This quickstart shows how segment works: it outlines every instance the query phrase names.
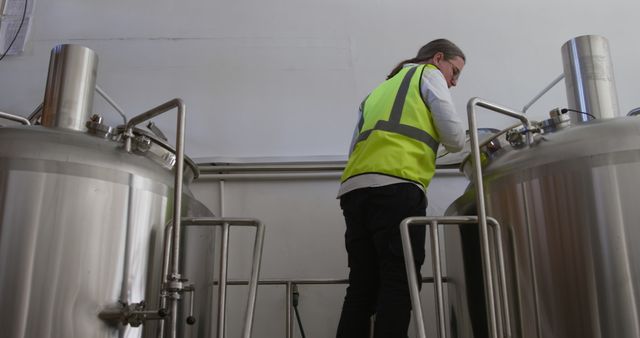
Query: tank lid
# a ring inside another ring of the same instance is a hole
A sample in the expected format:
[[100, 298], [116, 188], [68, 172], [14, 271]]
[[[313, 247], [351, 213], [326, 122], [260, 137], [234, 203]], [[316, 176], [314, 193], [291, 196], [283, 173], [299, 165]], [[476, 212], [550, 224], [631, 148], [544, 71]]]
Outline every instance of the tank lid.
[[[154, 134], [143, 129], [138, 128], [134, 128], [133, 133], [134, 135], [132, 144], [134, 152], [143, 154], [163, 166], [169, 169], [173, 169], [176, 161], [175, 148], [166, 141]], [[200, 174], [198, 167], [194, 161], [187, 156], [184, 156], [184, 162], [192, 170], [195, 180]], [[116, 128], [116, 134], [121, 134], [124, 130], [124, 126], [121, 125]]]

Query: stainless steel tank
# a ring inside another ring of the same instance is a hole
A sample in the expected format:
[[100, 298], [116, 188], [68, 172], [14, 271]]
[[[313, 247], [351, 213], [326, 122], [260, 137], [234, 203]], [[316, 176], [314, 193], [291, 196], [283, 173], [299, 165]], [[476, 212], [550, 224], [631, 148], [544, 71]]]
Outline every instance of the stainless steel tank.
[[[595, 113], [598, 119], [571, 118], [565, 113], [531, 126], [534, 131], [517, 128], [497, 137], [482, 147], [483, 180], [487, 214], [500, 222], [505, 253], [507, 292], [510, 311], [498, 310], [498, 317], [508, 316], [513, 327], [513, 337], [543, 338], [625, 338], [640, 337], [640, 248], [635, 244], [640, 238], [640, 209], [637, 202], [640, 196], [640, 117], [616, 117], [618, 111]], [[446, 229], [447, 275], [449, 279], [449, 328], [452, 337], [487, 337], [485, 297], [480, 258], [480, 243], [477, 229]], [[475, 186], [470, 185], [469, 190], [447, 209], [447, 215], [476, 214]], [[606, 102], [617, 109], [617, 100], [601, 96], [592, 100], [576, 99], [582, 102]], [[471, 180], [474, 176], [471, 161], [466, 161], [462, 168]], [[532, 142], [528, 145], [525, 135], [532, 135]], [[616, 92], [599, 90], [606, 96]], [[588, 109], [584, 113], [596, 112]]]
[[[123, 131], [102, 124], [99, 116], [86, 121], [89, 106], [83, 98], [73, 111], [60, 102], [77, 95], [79, 91], [59, 90], [56, 98], [46, 97], [42, 121], [46, 126], [31, 125], [0, 127], [0, 305], [1, 337], [14, 338], [39, 337], [151, 337], [156, 335], [156, 324], [151, 320], [138, 327], [104, 320], [98, 317], [107, 309], [121, 309], [126, 304], [144, 305], [145, 310], [158, 309], [163, 267], [163, 249], [165, 226], [174, 216], [173, 206], [175, 182], [176, 152], [160, 138], [138, 129], [133, 130], [129, 137], [133, 140], [130, 152], [124, 150]], [[197, 166], [185, 157], [183, 201], [182, 215], [211, 216], [210, 212], [193, 198], [187, 187], [198, 174]], [[80, 74], [70, 68], [82, 68], [97, 61], [91, 57], [79, 62], [56, 64], [68, 74]], [[91, 55], [83, 48], [65, 48], [72, 55]], [[92, 90], [96, 80], [88, 78], [80, 91]], [[47, 95], [55, 91], [47, 86]]]
[[511, 297], [518, 296], [523, 336], [556, 337], [640, 337], [638, 306], [640, 295], [637, 289], [640, 284], [640, 251], [634, 242], [640, 238], [639, 215], [637, 201], [640, 184], [636, 177], [640, 170], [640, 121], [636, 118], [622, 118], [569, 129], [556, 135], [547, 135], [542, 143], [533, 149], [512, 152], [485, 172], [492, 178], [487, 181], [487, 210], [494, 217], [500, 219], [508, 235], [507, 247], [513, 258], [508, 264], [515, 268], [511, 273]]

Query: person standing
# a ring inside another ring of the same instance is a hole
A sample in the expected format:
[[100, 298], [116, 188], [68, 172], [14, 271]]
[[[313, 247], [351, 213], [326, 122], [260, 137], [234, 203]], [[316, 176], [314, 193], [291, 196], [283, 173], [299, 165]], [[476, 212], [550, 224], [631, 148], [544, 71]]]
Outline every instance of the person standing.
[[[385, 81], [375, 88], [360, 105], [359, 118], [338, 195], [346, 224], [345, 243], [348, 256], [349, 280], [337, 332], [337, 338], [370, 338], [370, 318], [375, 313], [374, 338], [393, 338], [406, 337], [410, 320], [411, 304], [399, 228], [402, 219], [413, 216], [425, 216], [427, 204], [426, 191], [435, 172], [435, 160], [438, 147], [440, 143], [450, 152], [458, 152], [463, 148], [465, 137], [463, 126], [455, 110], [449, 89], [455, 86], [466, 61], [465, 55], [454, 43], [445, 39], [436, 39], [420, 48], [416, 57], [400, 62], [391, 72]], [[425, 227], [410, 227], [410, 235], [417, 272], [425, 260]]]

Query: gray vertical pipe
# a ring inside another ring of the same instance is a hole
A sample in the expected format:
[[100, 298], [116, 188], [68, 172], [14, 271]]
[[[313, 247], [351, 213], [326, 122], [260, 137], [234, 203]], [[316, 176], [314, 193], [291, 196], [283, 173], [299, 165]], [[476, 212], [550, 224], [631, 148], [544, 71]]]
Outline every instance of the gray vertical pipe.
[[422, 338], [426, 338], [426, 330], [423, 319], [423, 315], [421, 303], [419, 295], [419, 290], [417, 280], [417, 270], [415, 266], [408, 228], [414, 218], [405, 218], [400, 224], [400, 231], [405, 265], [411, 298], [412, 312], [414, 316], [417, 333], [417, 337]]
[[229, 239], [229, 223], [224, 223], [222, 227], [222, 239], [220, 262], [219, 288], [218, 293], [219, 297], [218, 316], [218, 323], [217, 338], [225, 338], [226, 310], [226, 298], [228, 263]]
[[292, 310], [293, 306], [292, 297], [292, 282], [287, 280], [286, 285], [286, 338], [293, 338], [293, 329]]
[[[561, 49], [568, 104], [568, 108], [591, 114], [599, 119], [604, 118], [611, 118], [619, 116], [619, 108], [611, 58], [607, 39], [601, 36], [593, 35], [586, 35], [574, 38], [565, 43]], [[570, 113], [572, 122], [584, 122], [590, 119], [589, 115], [577, 113]]]
[[92, 109], [96, 80], [98, 60], [97, 54], [92, 50], [84, 46], [65, 44], [67, 45], [59, 45], [52, 49], [43, 106], [42, 121], [43, 126], [85, 131], [86, 129], [85, 123], [89, 118]]
[[511, 329], [510, 314], [507, 289], [506, 284], [505, 266], [504, 259], [504, 254], [502, 242], [501, 228], [499, 224], [495, 219], [488, 217], [487, 220], [490, 225], [494, 228], [494, 242], [496, 243], [495, 248], [498, 261], [497, 267], [498, 269], [498, 287], [500, 290], [502, 301], [502, 305], [503, 319], [505, 327], [505, 337], [512, 337]]
[[186, 110], [185, 104], [179, 99], [175, 99], [170, 103], [178, 107], [178, 112], [176, 121], [177, 127], [175, 153], [176, 158], [174, 184], [174, 208], [172, 258], [172, 274], [176, 277], [180, 276], [179, 262], [180, 252], [181, 223], [183, 179], [184, 169], [184, 148], [185, 136]]
[[[167, 292], [165, 289], [171, 263], [171, 254], [172, 234], [173, 226], [171, 222], [165, 226], [164, 237], [163, 252], [162, 273], [161, 292], [159, 304], [160, 304], [160, 309], [166, 309], [167, 305]], [[157, 338], [164, 338], [165, 334], [165, 320], [161, 320], [158, 325]]]
[[438, 222], [434, 220], [430, 223], [432, 262], [434, 277], [436, 303], [437, 337], [445, 337], [446, 330], [444, 306], [444, 304], [441, 259], [439, 239]]
[[265, 233], [265, 227], [262, 222], [258, 222], [256, 229], [256, 237], [254, 243], [254, 248], [250, 281], [249, 286], [249, 294], [247, 302], [245, 317], [245, 323], [243, 331], [243, 338], [250, 338], [252, 330], [253, 320], [255, 312], [255, 306], [257, 299], [257, 291], [261, 264], [264, 241]]
[[[487, 310], [489, 318], [489, 336], [497, 338], [497, 328], [493, 278], [491, 274], [489, 240], [487, 220], [484, 195], [484, 187], [481, 164], [477, 124], [476, 119], [475, 106], [477, 105], [521, 120], [526, 129], [531, 129], [531, 123], [524, 115], [507, 108], [496, 105], [477, 97], [470, 99], [467, 105], [469, 129], [474, 169], [473, 182], [476, 189], [476, 201], [480, 231], [481, 249], [483, 260], [483, 265], [485, 288], [485, 295], [487, 302]], [[529, 132], [528, 137], [528, 142], [530, 145], [532, 136]]]
[[151, 109], [130, 119], [125, 127], [125, 151], [131, 152], [132, 146], [133, 129], [136, 125], [161, 114], [173, 108], [178, 108], [177, 117], [176, 148], [175, 152], [176, 156], [175, 175], [174, 179], [173, 204], [174, 216], [172, 222], [172, 235], [170, 274], [167, 278], [167, 288], [171, 291], [168, 295], [171, 302], [170, 307], [171, 318], [170, 337], [175, 338], [177, 334], [177, 316], [178, 302], [180, 298], [179, 293], [183, 291], [183, 282], [179, 273], [180, 240], [181, 230], [182, 186], [184, 171], [184, 141], [186, 113], [186, 107], [182, 99], [176, 98]]

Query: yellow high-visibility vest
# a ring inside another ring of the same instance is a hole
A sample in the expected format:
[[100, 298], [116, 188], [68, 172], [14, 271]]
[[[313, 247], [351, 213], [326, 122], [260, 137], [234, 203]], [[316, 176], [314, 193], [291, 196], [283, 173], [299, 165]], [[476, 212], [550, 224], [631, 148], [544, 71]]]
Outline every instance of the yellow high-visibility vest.
[[434, 126], [430, 111], [423, 99], [420, 89], [422, 74], [425, 68], [437, 69], [434, 65], [428, 64], [411, 67], [405, 67], [400, 72], [377, 87], [365, 100], [361, 108], [363, 117], [359, 123], [359, 133], [345, 169], [341, 178], [342, 182], [354, 176], [373, 173], [387, 175], [404, 179], [421, 184], [426, 190], [435, 172], [435, 160], [440, 138]]

